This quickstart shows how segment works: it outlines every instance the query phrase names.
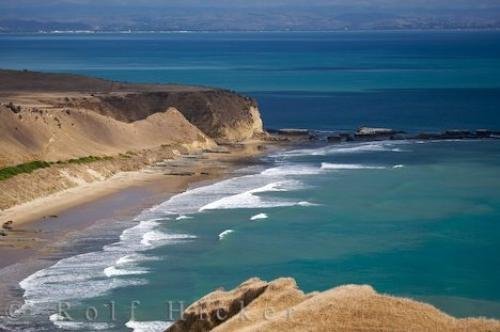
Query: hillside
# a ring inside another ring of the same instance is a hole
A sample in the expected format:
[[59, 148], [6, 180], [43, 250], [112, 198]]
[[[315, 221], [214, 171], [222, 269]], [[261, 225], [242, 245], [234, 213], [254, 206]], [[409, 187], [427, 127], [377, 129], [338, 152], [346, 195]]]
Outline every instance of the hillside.
[[456, 319], [427, 304], [407, 299], [379, 294], [372, 287], [364, 285], [345, 285], [322, 292], [305, 293], [298, 289], [296, 282], [290, 278], [283, 278], [268, 282], [255, 278], [247, 281], [231, 291], [217, 290], [205, 296], [187, 308], [184, 313], [185, 320], [179, 320], [167, 329], [167, 332], [202, 331], [224, 332], [228, 331], [319, 331], [481, 331], [500, 331], [500, 321], [477, 318]]
[[194, 153], [216, 148], [218, 143], [237, 143], [264, 137], [263, 125], [256, 102], [249, 98], [225, 90], [175, 85], [150, 85], [130, 84], [72, 75], [0, 70], [0, 210], [84, 183], [105, 179], [120, 171], [138, 170], [167, 158], [173, 158], [177, 155]]
[[63, 74], [48, 74], [28, 72], [0, 71], [0, 167], [13, 165], [32, 160], [55, 161], [92, 155], [106, 155], [158, 146], [170, 143], [188, 143], [197, 142], [208, 147], [214, 144], [211, 140], [237, 142], [253, 138], [263, 133], [262, 124], [256, 102], [252, 99], [222, 90], [172, 85], [136, 85]]

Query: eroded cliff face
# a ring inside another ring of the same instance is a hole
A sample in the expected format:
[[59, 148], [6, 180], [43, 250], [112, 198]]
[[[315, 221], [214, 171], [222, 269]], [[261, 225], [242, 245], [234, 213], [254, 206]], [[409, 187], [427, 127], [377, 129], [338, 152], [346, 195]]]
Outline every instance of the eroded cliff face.
[[95, 95], [91, 98], [79, 99], [74, 98], [68, 102], [70, 105], [93, 110], [99, 113], [124, 122], [131, 122], [141, 120], [161, 110], [171, 107], [178, 109], [186, 118], [190, 122], [210, 137], [218, 141], [231, 142], [239, 142], [258, 137], [263, 134], [263, 124], [256, 101], [250, 98], [223, 90], [203, 90], [198, 91], [147, 92], [139, 93], [123, 93], [107, 95]]
[[500, 331], [500, 321], [477, 318], [456, 319], [427, 304], [407, 299], [378, 294], [372, 287], [364, 285], [345, 285], [322, 292], [305, 293], [298, 289], [296, 282], [290, 278], [282, 278], [269, 282], [254, 278], [229, 291], [217, 290], [205, 296], [187, 308], [184, 313], [184, 319], [176, 322], [168, 328], [166, 332], [203, 331], [227, 332], [234, 331], [252, 332], [257, 331], [365, 331]]
[[262, 122], [256, 101], [251, 98], [226, 90], [192, 86], [170, 85], [132, 84], [104, 80], [74, 75], [27, 72], [0, 70], [0, 103], [7, 104], [12, 101], [15, 106], [26, 106], [30, 104], [40, 104], [57, 109], [69, 108], [74, 109], [82, 109], [95, 112], [122, 122], [130, 123], [145, 119], [155, 113], [162, 112], [171, 107], [175, 108], [181, 112], [187, 120], [212, 139], [224, 141], [243, 141], [257, 137], [263, 134], [263, 127]]
[[[144, 85], [120, 83], [72, 75], [50, 74], [0, 70], [0, 169], [34, 161], [51, 162], [50, 167], [16, 175], [0, 180], [0, 209], [4, 209], [30, 200], [84, 183], [101, 180], [121, 171], [137, 170], [165, 159], [174, 158], [179, 150], [188, 154], [216, 148], [218, 143], [235, 143], [265, 136], [257, 104], [253, 99], [224, 90], [173, 85]], [[68, 161], [82, 158], [92, 161], [84, 167]], [[96, 156], [99, 162], [93, 162]]]
[[174, 108], [169, 108], [161, 112], [153, 113], [144, 119], [128, 123], [81, 108], [56, 108], [45, 109], [37, 107], [22, 107], [17, 114], [0, 105], [0, 167], [9, 166], [36, 160], [55, 162], [88, 156], [111, 156], [132, 151], [137, 151], [154, 148], [170, 144], [182, 144], [200, 149], [207, 149], [215, 147], [215, 142], [187, 120], [181, 113]]
[[54, 161], [93, 155], [109, 155], [137, 149], [142, 149], [172, 143], [196, 144], [202, 148], [209, 148], [217, 142], [231, 143], [245, 141], [265, 136], [257, 102], [250, 98], [224, 90], [166, 85], [133, 85], [71, 75], [65, 75], [7, 71], [0, 70], [0, 155], [0, 167], [37, 159], [49, 161]]

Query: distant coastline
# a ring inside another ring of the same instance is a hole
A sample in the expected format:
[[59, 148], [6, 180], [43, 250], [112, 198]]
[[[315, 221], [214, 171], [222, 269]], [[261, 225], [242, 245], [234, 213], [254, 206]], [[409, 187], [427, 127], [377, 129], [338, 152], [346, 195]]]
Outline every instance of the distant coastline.
[[495, 32], [500, 31], [500, 27], [493, 28], [460, 28], [438, 29], [427, 28], [397, 29], [351, 29], [313, 30], [257, 30], [46, 30], [32, 31], [28, 30], [24, 31], [0, 31], [0, 35], [17, 34], [90, 34], [171, 34], [198, 33], [332, 33], [351, 32], [355, 33], [370, 32], [444, 32]]

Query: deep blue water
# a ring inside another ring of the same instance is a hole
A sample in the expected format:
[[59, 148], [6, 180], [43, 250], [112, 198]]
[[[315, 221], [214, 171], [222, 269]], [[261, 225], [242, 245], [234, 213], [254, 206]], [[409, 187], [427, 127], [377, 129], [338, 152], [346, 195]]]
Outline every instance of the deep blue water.
[[182, 33], [160, 34], [39, 35], [0, 35], [0, 67], [5, 68], [77, 73], [124, 81], [147, 82], [172, 82], [222, 87], [247, 93], [258, 98], [267, 127], [295, 126], [326, 129], [337, 128], [354, 128], [362, 124], [391, 126], [409, 129], [433, 130], [451, 127], [500, 127], [500, 44], [500, 32], [335, 32], [331, 33]]
[[[181, 300], [187, 304], [219, 286], [230, 288], [255, 275], [268, 280], [282, 276], [293, 276], [305, 291], [321, 290], [347, 283], [371, 284], [377, 291], [424, 300], [449, 313], [459, 316], [479, 315], [500, 318], [500, 222], [500, 143], [486, 141], [426, 142], [411, 141], [309, 146], [264, 157], [261, 164], [241, 170], [233, 178], [186, 192], [146, 211], [125, 225], [129, 228], [104, 249], [99, 241], [88, 253], [68, 258], [22, 281], [28, 308], [35, 313], [36, 331], [53, 330], [58, 326], [70, 329], [124, 331], [126, 326], [161, 331], [167, 319], [164, 302]], [[248, 93], [258, 99], [267, 127], [301, 127], [325, 130], [352, 129], [362, 125], [393, 127], [413, 131], [453, 128], [500, 128], [500, 32], [349, 32], [339, 33], [229, 33], [86, 35], [0, 35], [0, 67], [78, 73], [119, 80], [147, 82], [173, 82], [217, 86]], [[57, 311], [57, 300], [69, 301], [74, 321], [61, 321], [54, 315], [55, 326], [46, 319]], [[97, 323], [83, 320], [83, 311], [91, 305], [102, 310]], [[109, 300], [117, 301], [117, 320], [112, 322], [102, 309]], [[135, 320], [144, 323], [130, 322], [130, 302], [141, 300]], [[263, 219], [250, 220], [259, 214]]]

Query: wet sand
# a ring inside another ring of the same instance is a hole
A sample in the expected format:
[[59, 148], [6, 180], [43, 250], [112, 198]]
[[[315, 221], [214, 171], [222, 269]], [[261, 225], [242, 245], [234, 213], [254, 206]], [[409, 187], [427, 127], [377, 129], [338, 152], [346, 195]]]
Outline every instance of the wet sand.
[[5, 211], [0, 215], [2, 219], [13, 220], [13, 229], [8, 231], [6, 236], [0, 237], [0, 316], [4, 314], [11, 303], [20, 303], [22, 294], [18, 284], [20, 280], [39, 270], [72, 253], [61, 252], [61, 242], [76, 237], [90, 227], [104, 223], [120, 220], [131, 220], [143, 210], [166, 200], [170, 197], [185, 190], [230, 176], [235, 169], [248, 165], [256, 161], [260, 152], [253, 147], [238, 147], [231, 149], [231, 153], [206, 153], [200, 156], [189, 156], [169, 161], [158, 167], [140, 172], [123, 173], [111, 179], [75, 188], [26, 204]]

